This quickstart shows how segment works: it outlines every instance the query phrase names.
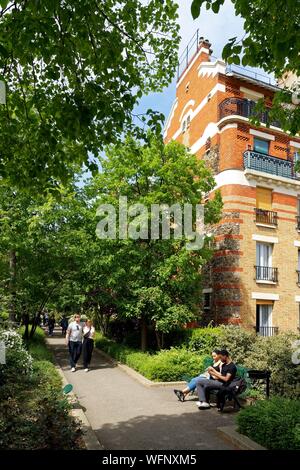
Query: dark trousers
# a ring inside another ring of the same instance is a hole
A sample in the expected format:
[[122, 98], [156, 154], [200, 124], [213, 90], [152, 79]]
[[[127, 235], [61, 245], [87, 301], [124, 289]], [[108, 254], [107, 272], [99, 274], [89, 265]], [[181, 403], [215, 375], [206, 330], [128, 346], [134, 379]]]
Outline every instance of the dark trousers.
[[92, 354], [94, 346], [94, 340], [90, 338], [84, 338], [83, 345], [83, 358], [84, 368], [88, 368], [90, 364], [92, 356]]
[[72, 368], [75, 367], [78, 361], [81, 354], [82, 347], [82, 343], [79, 341], [69, 341], [69, 350], [70, 360], [70, 364]]
[[197, 382], [197, 392], [199, 397], [199, 401], [201, 402], [205, 402], [209, 401], [209, 394], [211, 390], [218, 390], [222, 388], [223, 387], [223, 383], [216, 380], [205, 379]]

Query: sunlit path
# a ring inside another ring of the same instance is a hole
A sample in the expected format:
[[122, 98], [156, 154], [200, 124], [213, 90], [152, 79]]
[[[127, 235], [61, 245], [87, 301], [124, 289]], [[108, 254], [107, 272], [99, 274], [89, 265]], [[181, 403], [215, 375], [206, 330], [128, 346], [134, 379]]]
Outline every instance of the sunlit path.
[[58, 363], [60, 364], [69, 382], [73, 384], [75, 392], [81, 404], [86, 410], [86, 414], [102, 445], [107, 449], [144, 449], [148, 450], [169, 449], [189, 449], [193, 450], [224, 449], [233, 449], [230, 445], [222, 441], [217, 434], [216, 427], [229, 425], [234, 422], [235, 413], [226, 413], [219, 415], [215, 409], [204, 411], [198, 411], [195, 402], [195, 398], [184, 403], [178, 403], [171, 387], [146, 388], [137, 382], [120, 369], [107, 362], [96, 351], [93, 358], [92, 369], [86, 374], [81, 365], [75, 373], [70, 372], [67, 349], [63, 339], [57, 335], [49, 339], [50, 347], [54, 349]]

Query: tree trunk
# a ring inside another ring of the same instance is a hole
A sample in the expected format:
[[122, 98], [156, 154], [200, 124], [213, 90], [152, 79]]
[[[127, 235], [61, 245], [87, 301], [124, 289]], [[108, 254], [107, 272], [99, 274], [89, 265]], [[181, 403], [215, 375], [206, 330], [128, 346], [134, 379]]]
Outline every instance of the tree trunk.
[[15, 322], [16, 318], [16, 265], [17, 263], [16, 252], [15, 250], [11, 250], [9, 254], [9, 264], [10, 276], [9, 289], [10, 293], [9, 314], [9, 320], [13, 322]]
[[24, 334], [24, 338], [25, 342], [28, 342], [29, 338], [29, 317], [28, 313], [27, 313], [23, 315], [23, 323], [25, 327]]
[[141, 323], [140, 321], [141, 327], [141, 349], [144, 353], [147, 349], [147, 325], [146, 320], [142, 315], [141, 319]]
[[164, 345], [164, 334], [159, 332], [160, 331], [155, 330], [157, 346], [159, 351], [160, 350], [163, 349]]

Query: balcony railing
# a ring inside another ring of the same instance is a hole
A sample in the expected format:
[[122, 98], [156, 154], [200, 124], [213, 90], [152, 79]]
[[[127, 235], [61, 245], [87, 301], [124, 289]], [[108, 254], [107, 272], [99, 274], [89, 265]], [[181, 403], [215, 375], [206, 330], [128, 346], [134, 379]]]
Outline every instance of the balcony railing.
[[278, 281], [278, 268], [276, 268], [265, 266], [253, 266], [255, 267], [256, 281], [265, 281], [277, 283]]
[[255, 329], [257, 334], [261, 336], [269, 337], [270, 336], [274, 336], [278, 334], [279, 327], [268, 327], [256, 326]]
[[294, 171], [294, 164], [292, 161], [279, 158], [275, 157], [255, 151], [251, 150], [244, 151], [244, 169], [252, 169], [257, 171], [291, 179], [297, 179]]
[[296, 216], [296, 226], [297, 230], [299, 230], [300, 232], [300, 216]]
[[272, 125], [276, 127], [282, 127], [278, 121], [269, 121], [269, 111], [267, 110], [258, 114], [255, 110], [256, 102], [251, 100], [240, 98], [231, 97], [224, 100], [219, 104], [219, 119], [232, 115], [236, 115], [241, 116], [246, 118], [257, 117], [261, 123]]
[[273, 226], [277, 226], [277, 221], [278, 217], [277, 212], [275, 212], [258, 208], [255, 208], [256, 222], [257, 223]]

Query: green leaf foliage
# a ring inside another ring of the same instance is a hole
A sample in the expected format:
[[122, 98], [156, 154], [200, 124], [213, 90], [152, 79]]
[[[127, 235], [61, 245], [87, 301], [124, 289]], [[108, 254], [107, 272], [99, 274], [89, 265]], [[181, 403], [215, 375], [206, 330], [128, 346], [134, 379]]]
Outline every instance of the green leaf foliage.
[[[65, 182], [84, 164], [89, 167], [91, 158], [95, 160], [105, 146], [121, 137], [124, 131], [133, 127], [132, 113], [141, 96], [152, 91], [159, 91], [170, 82], [175, 72], [179, 39], [177, 19], [177, 4], [171, 0], [151, 0], [146, 3], [140, 0], [79, 0], [54, 1], [18, 0], [14, 2], [2, 2], [0, 9], [0, 77], [6, 83], [7, 103], [0, 106], [0, 176], [8, 179], [15, 186], [38, 191], [56, 187], [57, 182]], [[151, 127], [157, 123], [152, 121]]]

